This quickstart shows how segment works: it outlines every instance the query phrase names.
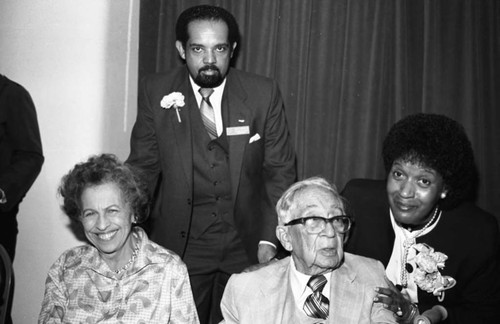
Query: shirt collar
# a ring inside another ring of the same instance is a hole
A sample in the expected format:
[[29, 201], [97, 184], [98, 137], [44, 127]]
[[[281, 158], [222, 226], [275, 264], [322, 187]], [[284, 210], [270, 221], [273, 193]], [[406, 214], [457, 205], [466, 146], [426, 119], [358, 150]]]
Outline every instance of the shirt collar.
[[[307, 275], [302, 273], [297, 270], [292, 256], [290, 256], [290, 280], [292, 292], [297, 303], [297, 305], [303, 305], [305, 299], [313, 292], [307, 285], [308, 281], [313, 276]], [[323, 289], [323, 295], [329, 298], [330, 284], [332, 271], [323, 274], [328, 281]]]
[[[411, 232], [398, 224], [395, 219], [391, 209], [389, 209], [391, 222], [395, 235], [393, 250], [390, 259], [386, 268], [386, 276], [395, 284], [401, 284], [402, 255], [405, 253], [404, 248], [405, 244], [416, 244], [416, 238], [425, 235], [434, 229], [437, 225], [441, 217], [441, 211], [434, 222], [427, 228], [421, 232], [418, 230]], [[418, 302], [418, 291], [417, 286], [412, 278], [413, 274], [408, 274], [407, 288], [403, 291], [410, 296], [409, 297], [412, 302]], [[414, 250], [410, 248], [408, 253], [406, 262], [414, 265], [413, 259], [415, 256]]]
[[[227, 78], [224, 78], [223, 82], [217, 87], [214, 88], [213, 87], [214, 91], [210, 97], [210, 102], [214, 105], [220, 107], [220, 105]], [[199, 89], [201, 88], [198, 84], [197, 85], [191, 76], [190, 74], [189, 76], [190, 82], [198, 104], [200, 104], [202, 97], [200, 93], [199, 94]]]

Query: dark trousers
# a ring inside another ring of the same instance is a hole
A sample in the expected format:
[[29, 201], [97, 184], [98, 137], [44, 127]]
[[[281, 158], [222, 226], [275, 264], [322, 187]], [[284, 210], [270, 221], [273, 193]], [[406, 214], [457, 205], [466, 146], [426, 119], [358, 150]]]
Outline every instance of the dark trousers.
[[[12, 263], [14, 259], [17, 239], [18, 229], [17, 225], [16, 216], [18, 212], [18, 206], [16, 206], [8, 212], [0, 212], [0, 244], [3, 245], [11, 259]], [[6, 324], [12, 324], [11, 313], [12, 303], [14, 291], [14, 277], [11, 283], [11, 285], [9, 302], [6, 317]]]
[[240, 239], [235, 229], [228, 224], [220, 220], [213, 224], [198, 238], [189, 238], [184, 258], [190, 277], [193, 294], [201, 324], [218, 324], [222, 319], [220, 304], [225, 286], [231, 274], [240, 272], [250, 265], [246, 252]]

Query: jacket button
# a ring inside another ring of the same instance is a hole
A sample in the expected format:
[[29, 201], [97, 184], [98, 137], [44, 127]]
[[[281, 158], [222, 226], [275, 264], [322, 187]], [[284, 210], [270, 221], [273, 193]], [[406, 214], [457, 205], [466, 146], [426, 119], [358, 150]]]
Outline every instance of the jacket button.
[[185, 231], [181, 231], [181, 233], [180, 233], [182, 238], [185, 238], [186, 236], [186, 232]]

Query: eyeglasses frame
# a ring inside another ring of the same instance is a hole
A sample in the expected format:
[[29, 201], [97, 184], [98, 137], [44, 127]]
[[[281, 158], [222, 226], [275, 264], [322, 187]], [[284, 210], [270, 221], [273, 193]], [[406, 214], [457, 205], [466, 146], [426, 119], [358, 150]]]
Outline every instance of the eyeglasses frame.
[[[348, 232], [351, 228], [353, 222], [352, 222], [351, 218], [347, 215], [338, 215], [330, 218], [327, 218], [319, 216], [310, 216], [298, 218], [294, 219], [282, 225], [286, 226], [290, 226], [300, 224], [304, 226], [305, 226], [306, 221], [313, 218], [320, 219], [324, 220], [325, 224], [325, 228], [321, 231], [316, 234], [318, 234], [325, 230], [327, 222], [328, 223], [332, 223], [332, 226], [337, 234], [344, 234]], [[333, 221], [339, 218], [347, 218], [348, 222], [348, 226], [346, 230], [342, 232], [338, 231], [333, 225]]]

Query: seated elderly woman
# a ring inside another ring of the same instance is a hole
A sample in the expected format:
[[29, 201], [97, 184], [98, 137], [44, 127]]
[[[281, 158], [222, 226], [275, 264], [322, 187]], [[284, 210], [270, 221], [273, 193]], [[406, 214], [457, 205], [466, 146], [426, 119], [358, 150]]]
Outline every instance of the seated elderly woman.
[[378, 259], [385, 265], [387, 277], [395, 284], [391, 289], [380, 288], [377, 300], [394, 312], [400, 323], [414, 323], [419, 312], [426, 316], [418, 319], [419, 323], [497, 323], [500, 303], [499, 230], [495, 217], [476, 206], [471, 200], [476, 177], [473, 151], [463, 127], [455, 121], [445, 116], [433, 114], [415, 114], [402, 119], [393, 126], [384, 140], [382, 153], [387, 176], [385, 180], [356, 179], [349, 182], [342, 193], [349, 200], [356, 218], [356, 224], [346, 250], [361, 255]]
[[277, 202], [278, 225], [276, 229], [276, 235], [285, 249], [291, 252], [291, 256], [269, 264], [256, 270], [231, 276], [225, 289], [221, 305], [225, 323], [246, 323], [250, 324], [265, 323], [279, 324], [300, 323], [357, 323], [396, 323], [394, 315], [380, 304], [374, 302], [376, 286], [386, 286], [383, 266], [379, 261], [343, 252], [343, 245], [348, 236], [352, 221], [343, 200], [334, 187], [324, 179], [315, 177], [298, 182], [290, 187]]
[[67, 215], [80, 223], [89, 244], [73, 248], [63, 253], [50, 269], [47, 277], [44, 298], [38, 323], [98, 323], [109, 320], [118, 323], [199, 323], [189, 281], [186, 267], [177, 255], [149, 240], [145, 232], [137, 225], [148, 217], [149, 201], [146, 189], [137, 172], [131, 166], [120, 163], [114, 155], [105, 154], [89, 158], [87, 162], [77, 164], [68, 174], [63, 177], [59, 192], [63, 199], [62, 208]]

